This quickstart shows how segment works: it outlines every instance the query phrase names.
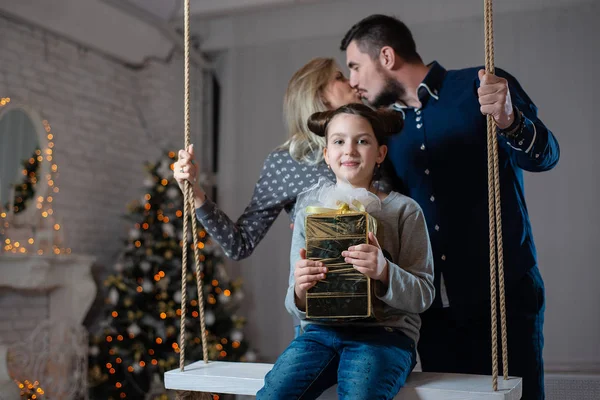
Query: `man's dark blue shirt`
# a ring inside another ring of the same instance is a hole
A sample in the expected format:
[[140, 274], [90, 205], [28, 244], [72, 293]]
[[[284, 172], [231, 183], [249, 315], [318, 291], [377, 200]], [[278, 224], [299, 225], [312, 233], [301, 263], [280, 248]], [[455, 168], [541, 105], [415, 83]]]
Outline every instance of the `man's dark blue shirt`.
[[[478, 69], [446, 70], [435, 61], [417, 92], [422, 107], [416, 109], [397, 104], [393, 107], [404, 115], [405, 125], [402, 132], [390, 138], [388, 156], [403, 185], [404, 193], [416, 200], [422, 208], [426, 218], [435, 260], [436, 299], [433, 306], [442, 307], [442, 295], [447, 294], [449, 305], [457, 311], [467, 308], [471, 310], [478, 305], [489, 309], [489, 238], [486, 117], [481, 114], [477, 91], [479, 86]], [[504, 247], [504, 266], [507, 289], [537, 263], [535, 246], [525, 200], [523, 170], [535, 172], [549, 170], [557, 164], [559, 157], [558, 141], [537, 117], [537, 108], [513, 76], [496, 68], [496, 75], [507, 79], [513, 105], [525, 116], [523, 129], [514, 139], [499, 135], [499, 168]], [[445, 292], [439, 289], [443, 278]]]

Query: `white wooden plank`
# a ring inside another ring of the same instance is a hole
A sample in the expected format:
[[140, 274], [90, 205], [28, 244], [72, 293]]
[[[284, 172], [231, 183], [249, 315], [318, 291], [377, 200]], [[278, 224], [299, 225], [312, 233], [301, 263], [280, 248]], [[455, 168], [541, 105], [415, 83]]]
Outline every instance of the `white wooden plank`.
[[404, 387], [395, 399], [410, 400], [438, 400], [442, 399], [449, 400], [469, 400], [473, 399], [488, 400], [517, 400], [521, 398], [522, 392], [522, 378], [511, 377], [505, 382], [501, 376], [498, 381], [498, 391], [494, 392], [492, 388], [492, 377], [483, 375], [475, 375], [440, 373], [412, 372]]
[[168, 389], [178, 390], [201, 391], [217, 393], [226, 393], [246, 395], [255, 395], [264, 384], [264, 377], [272, 368], [273, 364], [255, 363], [227, 362], [210, 362], [206, 365], [202, 360], [185, 367], [184, 373], [178, 369], [169, 371], [165, 373], [165, 387]]
[[[511, 378], [507, 381], [499, 378], [499, 389], [496, 393], [492, 389], [490, 376], [457, 374], [414, 372], [409, 376], [405, 386], [394, 400], [517, 400], [521, 398], [522, 390], [522, 378]], [[272, 369], [272, 364], [257, 363], [213, 362], [205, 364], [201, 361], [186, 366], [184, 373], [177, 369], [165, 373], [165, 388], [173, 390], [181, 390], [248, 395], [255, 395], [264, 383], [264, 376]], [[321, 396], [319, 400], [331, 400], [336, 399], [336, 388], [332, 387]]]

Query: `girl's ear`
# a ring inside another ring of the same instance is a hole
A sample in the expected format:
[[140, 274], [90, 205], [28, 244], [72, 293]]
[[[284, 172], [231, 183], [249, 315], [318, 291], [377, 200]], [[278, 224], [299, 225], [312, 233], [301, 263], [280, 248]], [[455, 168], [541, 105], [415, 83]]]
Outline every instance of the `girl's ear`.
[[324, 158], [325, 161], [329, 168], [330, 163], [329, 162], [327, 148], [326, 146], [323, 150]]
[[377, 163], [380, 164], [383, 162], [387, 154], [388, 149], [386, 145], [380, 145], [378, 149]]

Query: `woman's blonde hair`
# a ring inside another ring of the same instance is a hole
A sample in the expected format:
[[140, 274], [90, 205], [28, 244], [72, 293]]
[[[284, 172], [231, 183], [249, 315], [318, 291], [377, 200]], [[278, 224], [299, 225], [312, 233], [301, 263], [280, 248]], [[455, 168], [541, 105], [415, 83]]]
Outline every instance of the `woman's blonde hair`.
[[290, 80], [284, 97], [283, 108], [285, 120], [289, 134], [289, 139], [278, 148], [288, 150], [294, 160], [314, 166], [323, 160], [323, 149], [326, 144], [325, 139], [309, 131], [307, 124], [309, 117], [316, 112], [324, 111], [328, 109], [322, 97], [322, 92], [339, 68], [334, 59], [330, 58], [314, 58], [294, 74]]

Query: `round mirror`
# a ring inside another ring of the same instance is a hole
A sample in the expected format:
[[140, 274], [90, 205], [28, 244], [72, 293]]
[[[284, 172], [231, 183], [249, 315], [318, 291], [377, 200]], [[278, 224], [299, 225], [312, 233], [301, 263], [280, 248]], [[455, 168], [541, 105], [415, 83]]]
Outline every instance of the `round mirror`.
[[22, 220], [25, 215], [30, 215], [36, 206], [36, 196], [45, 196], [45, 181], [44, 174], [47, 170], [42, 152], [44, 147], [40, 139], [45, 137], [42, 122], [38, 115], [25, 107], [5, 107], [0, 114], [0, 209], [14, 215], [15, 219]]

